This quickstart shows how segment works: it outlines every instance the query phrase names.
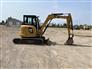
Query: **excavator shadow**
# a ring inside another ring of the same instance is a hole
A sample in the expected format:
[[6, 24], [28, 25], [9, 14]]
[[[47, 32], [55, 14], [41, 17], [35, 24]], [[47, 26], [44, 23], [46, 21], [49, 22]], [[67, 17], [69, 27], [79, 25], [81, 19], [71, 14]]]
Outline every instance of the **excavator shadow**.
[[92, 45], [82, 45], [78, 44], [74, 44], [70, 46], [79, 47], [92, 47]]
[[51, 45], [60, 45], [61, 46], [62, 45], [75, 47], [92, 47], [91, 45], [82, 45], [76, 44], [68, 45], [55, 43]]
[[50, 41], [50, 45], [54, 45], [53, 46], [57, 45], [61, 46], [62, 45], [75, 47], [92, 47], [92, 45], [86, 45], [74, 44], [70, 45], [60, 44], [59, 43]]
[[75, 35], [73, 36], [85, 37], [92, 37], [92, 35]]

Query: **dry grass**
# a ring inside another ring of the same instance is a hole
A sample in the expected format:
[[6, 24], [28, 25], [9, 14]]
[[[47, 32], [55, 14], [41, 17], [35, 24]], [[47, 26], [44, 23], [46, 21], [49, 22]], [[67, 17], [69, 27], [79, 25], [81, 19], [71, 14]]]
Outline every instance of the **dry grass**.
[[75, 42], [73, 46], [68, 46], [66, 45], [65, 47], [64, 43], [67, 39], [67, 30], [58, 28], [48, 28], [45, 34], [45, 35], [48, 39], [49, 37], [51, 41], [56, 42], [56, 44], [54, 45], [49, 46], [43, 45], [45, 46], [35, 45], [25, 45], [27, 44], [21, 45], [15, 45], [12, 41], [13, 38], [18, 37], [20, 37], [15, 33], [19, 30], [15, 28], [9, 28], [2, 26], [0, 26], [0, 41], [1, 39], [0, 46], [0, 63], [1, 63], [0, 65], [1, 69], [91, 69], [92, 67], [92, 37], [85, 37], [88, 36], [92, 36], [91, 33], [92, 35], [91, 31], [84, 31], [82, 30], [78, 31], [74, 31], [75, 34], [86, 35], [82, 37], [83, 36], [75, 36], [74, 38], [74, 42]]

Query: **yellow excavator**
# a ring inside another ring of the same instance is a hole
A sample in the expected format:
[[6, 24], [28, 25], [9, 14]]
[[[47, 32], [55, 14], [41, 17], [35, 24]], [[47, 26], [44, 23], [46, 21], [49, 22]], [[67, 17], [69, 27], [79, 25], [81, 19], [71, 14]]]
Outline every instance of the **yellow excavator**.
[[39, 22], [38, 16], [34, 15], [24, 15], [23, 18], [23, 22], [21, 26], [20, 27], [19, 36], [22, 38], [14, 38], [13, 41], [14, 43], [19, 44], [23, 43], [23, 44], [27, 43], [28, 44], [48, 44], [49, 43], [49, 39], [46, 39], [43, 35], [48, 27], [52, 20], [57, 18], [60, 19], [66, 19], [66, 21], [68, 32], [68, 39], [65, 44], [70, 45], [74, 44], [73, 43], [73, 35], [74, 37], [73, 32], [73, 24], [72, 20], [71, 13], [67, 13], [67, 15], [64, 14], [66, 13], [51, 13], [53, 14], [49, 14], [46, 19], [45, 21], [41, 26]]

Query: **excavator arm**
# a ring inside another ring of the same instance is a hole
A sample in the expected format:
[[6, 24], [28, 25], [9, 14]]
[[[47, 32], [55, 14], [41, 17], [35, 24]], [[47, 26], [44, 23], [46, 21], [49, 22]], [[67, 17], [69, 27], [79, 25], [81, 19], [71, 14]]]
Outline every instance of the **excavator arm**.
[[66, 19], [67, 23], [68, 32], [69, 38], [71, 34], [73, 37], [73, 27], [72, 18], [70, 13], [67, 13], [69, 14], [65, 16], [63, 13], [54, 13], [56, 14], [52, 14], [48, 15], [48, 16], [45, 21], [41, 27], [41, 31], [43, 31], [42, 34], [43, 35], [47, 28], [49, 23], [53, 20], [52, 19], [58, 18], [61, 19]]
[[59, 19], [66, 19], [66, 21], [68, 32], [68, 39], [65, 44], [69, 45], [73, 44], [73, 35], [74, 37], [73, 32], [73, 25], [72, 18], [70, 13], [66, 13], [69, 15], [64, 15], [64, 13], [54, 13], [56, 14], [52, 14], [48, 15], [48, 16], [43, 24], [40, 29], [42, 32], [41, 36], [42, 35], [43, 35], [47, 28], [50, 23], [51, 23], [52, 19], [58, 18]]

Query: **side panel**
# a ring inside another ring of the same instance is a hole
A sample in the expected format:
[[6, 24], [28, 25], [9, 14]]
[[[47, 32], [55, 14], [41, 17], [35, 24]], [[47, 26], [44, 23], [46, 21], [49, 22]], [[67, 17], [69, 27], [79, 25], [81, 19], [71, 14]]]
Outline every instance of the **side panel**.
[[36, 37], [37, 36], [37, 32], [35, 27], [30, 25], [21, 25], [20, 29], [19, 34], [21, 37]]

